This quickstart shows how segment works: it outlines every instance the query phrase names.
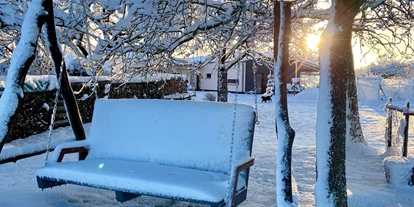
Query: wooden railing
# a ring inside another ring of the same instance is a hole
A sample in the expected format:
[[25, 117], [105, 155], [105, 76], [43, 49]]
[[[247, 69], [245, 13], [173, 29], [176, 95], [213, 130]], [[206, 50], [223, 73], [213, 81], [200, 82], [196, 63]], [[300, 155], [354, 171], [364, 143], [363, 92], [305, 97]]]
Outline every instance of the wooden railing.
[[408, 137], [409, 121], [409, 117], [414, 115], [414, 110], [409, 110], [410, 104], [411, 103], [407, 100], [405, 106], [401, 107], [396, 106], [392, 104], [392, 98], [389, 98], [387, 104], [386, 102], [385, 108], [388, 109], [387, 114], [388, 112], [387, 125], [387, 131], [386, 131], [388, 139], [387, 142], [387, 147], [391, 147], [392, 145], [392, 115], [393, 115], [392, 111], [396, 111], [402, 113], [403, 117], [404, 115], [405, 123], [403, 137], [402, 155], [407, 158], [408, 146]]

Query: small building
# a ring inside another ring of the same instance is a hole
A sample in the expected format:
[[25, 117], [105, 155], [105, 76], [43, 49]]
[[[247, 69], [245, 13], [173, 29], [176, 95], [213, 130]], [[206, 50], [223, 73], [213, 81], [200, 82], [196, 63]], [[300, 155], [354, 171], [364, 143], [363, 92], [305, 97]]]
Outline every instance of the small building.
[[[207, 91], [217, 91], [218, 73], [217, 74], [218, 63], [216, 60], [208, 60], [204, 57], [196, 57], [203, 61], [196, 62], [192, 61], [190, 65], [197, 64], [204, 64], [196, 70], [197, 67], [192, 66], [193, 70], [189, 73], [187, 75], [189, 82], [196, 90]], [[239, 64], [237, 64], [228, 70], [228, 88], [229, 92], [236, 92], [236, 84], [239, 84], [238, 88], [238, 92], [243, 93], [250, 93], [254, 91], [253, 64], [253, 60], [244, 60]], [[292, 78], [299, 78], [303, 75], [308, 74], [319, 74], [319, 65], [308, 61], [300, 60], [292, 61], [288, 69], [288, 80], [292, 80]], [[273, 68], [270, 68], [264, 65], [257, 65], [256, 77], [256, 87], [257, 93], [265, 93], [267, 86], [269, 74], [273, 73]], [[237, 78], [237, 72], [239, 69], [239, 75]]]
[[[228, 88], [229, 92], [235, 92], [238, 85], [238, 92], [242, 93], [246, 92], [248, 88], [245, 87], [250, 84], [249, 82], [247, 73], [250, 71], [251, 73], [251, 67], [247, 69], [245, 61], [241, 63], [237, 64], [233, 67], [227, 71], [227, 78]], [[198, 71], [196, 85], [196, 90], [213, 91], [217, 91], [218, 75], [218, 64], [214, 62], [210, 62], [201, 67]], [[239, 75], [236, 74], [239, 69]]]

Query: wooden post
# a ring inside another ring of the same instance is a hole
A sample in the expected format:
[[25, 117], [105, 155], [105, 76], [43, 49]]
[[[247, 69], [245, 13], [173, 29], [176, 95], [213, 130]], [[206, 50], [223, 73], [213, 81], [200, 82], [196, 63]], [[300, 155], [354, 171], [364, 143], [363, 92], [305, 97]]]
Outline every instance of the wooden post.
[[[387, 133], [386, 131], [388, 139], [387, 142], [387, 147], [391, 147], [392, 145], [392, 114], [391, 109], [388, 109], [388, 118], [387, 123], [388, 127], [387, 128]], [[392, 99], [390, 96], [387, 102], [392, 104]]]
[[[405, 122], [406, 122], [404, 130], [403, 145], [402, 154], [403, 152], [403, 157], [407, 157], [408, 145], [408, 137], [409, 121], [409, 115], [407, 114], [405, 114]], [[409, 109], [410, 105], [410, 101], [407, 101], [405, 106], [407, 110]]]

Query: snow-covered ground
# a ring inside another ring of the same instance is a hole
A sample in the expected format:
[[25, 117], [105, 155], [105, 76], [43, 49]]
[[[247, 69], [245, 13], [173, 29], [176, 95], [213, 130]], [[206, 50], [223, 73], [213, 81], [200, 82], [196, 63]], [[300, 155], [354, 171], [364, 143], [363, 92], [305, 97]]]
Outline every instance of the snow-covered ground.
[[[374, 207], [414, 206], [414, 187], [395, 186], [386, 183], [382, 161], [384, 157], [384, 133], [385, 113], [379, 106], [385, 102], [379, 101], [371, 101], [369, 102], [360, 102], [360, 112], [365, 138], [370, 146], [348, 146], [347, 169], [347, 175], [349, 202], [349, 206]], [[13, 163], [0, 165], [0, 207], [22, 207], [31, 206], [35, 207], [56, 206], [70, 207], [77, 206], [140, 206], [144, 207], [187, 206], [187, 204], [168, 200], [149, 197], [144, 196], [121, 204], [116, 201], [112, 191], [69, 185], [42, 190], [38, 189], [34, 173], [36, 169], [44, 164], [45, 155], [40, 155]], [[318, 93], [318, 89], [308, 89], [295, 96], [289, 96], [289, 110], [291, 123], [296, 132], [293, 153], [293, 163], [298, 189], [299, 201], [301, 206], [315, 206], [313, 191], [316, 176], [315, 169], [315, 149], [316, 109]], [[274, 119], [274, 103], [259, 103], [259, 116], [260, 124], [256, 126], [255, 133], [253, 154], [255, 162], [250, 174], [248, 198], [240, 207], [262, 207], [275, 206], [276, 200], [276, 177], [275, 173], [277, 148]], [[240, 94], [238, 98], [240, 102], [254, 105], [254, 95]], [[57, 139], [64, 134], [72, 134], [70, 127], [58, 131], [52, 139]], [[21, 142], [14, 145], [6, 145], [4, 149], [10, 149], [25, 143]], [[414, 148], [411, 144], [409, 151], [409, 156], [414, 157]], [[205, 93], [197, 92], [197, 100], [201, 100]], [[40, 140], [45, 144], [46, 132]], [[235, 99], [233, 93], [229, 100]], [[89, 128], [89, 124], [85, 124], [86, 128]], [[36, 144], [32, 142], [26, 144]], [[73, 155], [70, 159], [74, 159]]]

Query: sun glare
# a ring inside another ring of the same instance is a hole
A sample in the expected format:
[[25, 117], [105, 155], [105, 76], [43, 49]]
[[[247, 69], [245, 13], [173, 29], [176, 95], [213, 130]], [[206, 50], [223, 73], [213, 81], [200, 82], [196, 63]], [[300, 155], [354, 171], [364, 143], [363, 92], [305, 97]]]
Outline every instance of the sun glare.
[[308, 34], [306, 38], [307, 40], [307, 47], [310, 49], [317, 49], [319, 43], [320, 37], [314, 34]]

